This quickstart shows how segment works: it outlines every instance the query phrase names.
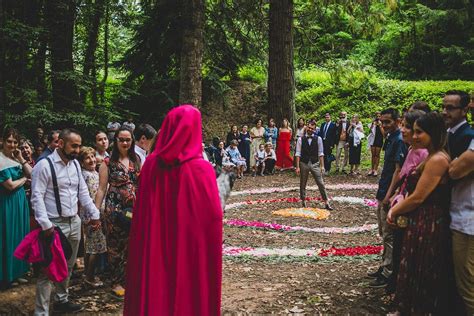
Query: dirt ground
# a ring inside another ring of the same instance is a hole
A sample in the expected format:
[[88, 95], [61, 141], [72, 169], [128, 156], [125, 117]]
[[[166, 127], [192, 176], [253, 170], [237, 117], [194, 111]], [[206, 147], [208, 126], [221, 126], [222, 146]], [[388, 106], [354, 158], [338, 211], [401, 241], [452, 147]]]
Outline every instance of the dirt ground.
[[[365, 259], [317, 262], [300, 261], [288, 262], [263, 260], [259, 258], [252, 260], [242, 260], [224, 257], [222, 296], [222, 314], [265, 314], [269, 313], [288, 314], [310, 314], [319, 313], [342, 314], [386, 314], [388, 310], [382, 289], [371, 289], [366, 285], [371, 281], [365, 277], [367, 272], [376, 268], [379, 260], [373, 256]], [[371, 231], [353, 234], [328, 234], [309, 232], [292, 233], [267, 230], [224, 226], [225, 246], [235, 246], [277, 248], [319, 248], [379, 245], [380, 241], [376, 231]], [[283, 208], [300, 206], [297, 202], [279, 202], [264, 204], [246, 205], [226, 211], [225, 218], [308, 227], [349, 227], [376, 223], [375, 207], [333, 202], [334, 209], [328, 219], [319, 221], [313, 219], [280, 217], [272, 214], [272, 211]], [[81, 303], [86, 307], [84, 314], [100, 313], [105, 314], [121, 314], [122, 303], [109, 295], [107, 287], [97, 290], [84, 289], [80, 277], [72, 281], [71, 294], [73, 301]], [[16, 286], [6, 291], [0, 293], [0, 314], [31, 314], [34, 308], [35, 280], [31, 277], [29, 284]], [[234, 191], [239, 191], [257, 188], [284, 187], [294, 187], [299, 185], [299, 179], [290, 170], [270, 176], [253, 178], [248, 175], [235, 183]], [[362, 176], [331, 175], [324, 180], [329, 184], [375, 184], [378, 179]], [[227, 203], [289, 197], [298, 197], [298, 191], [290, 192], [232, 196]], [[328, 190], [329, 196], [349, 196], [374, 199], [375, 190], [351, 190]], [[319, 191], [308, 191], [307, 197], [319, 197]], [[324, 207], [320, 202], [309, 202], [309, 207]], [[312, 178], [307, 185], [314, 185]]]

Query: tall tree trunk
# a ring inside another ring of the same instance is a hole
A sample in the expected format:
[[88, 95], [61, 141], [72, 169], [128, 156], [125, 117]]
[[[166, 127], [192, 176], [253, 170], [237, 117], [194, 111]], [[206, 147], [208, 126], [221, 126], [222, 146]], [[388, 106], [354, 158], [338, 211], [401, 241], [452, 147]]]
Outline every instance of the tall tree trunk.
[[109, 55], [108, 51], [109, 33], [110, 8], [109, 0], [105, 0], [105, 10], [104, 33], [104, 46], [103, 50], [104, 66], [104, 72], [102, 80], [100, 87], [100, 91], [101, 103], [104, 104], [105, 102], [105, 88], [108, 76], [108, 71]]
[[47, 38], [46, 34], [40, 34], [40, 42], [38, 50], [33, 66], [33, 72], [36, 77], [36, 87], [40, 100], [42, 101], [46, 100], [48, 92], [46, 82], [46, 58], [47, 42]]
[[48, 37], [46, 32], [44, 0], [35, 0], [35, 9], [37, 12], [31, 17], [32, 25], [38, 29], [39, 34], [33, 45], [36, 49], [36, 54], [31, 54], [31, 64], [30, 79], [39, 96], [39, 100], [42, 101], [46, 100], [47, 96], [46, 76], [45, 72], [46, 68], [46, 54]]
[[268, 116], [274, 118], [278, 125], [281, 123], [283, 118], [287, 118], [293, 127], [295, 124], [295, 85], [293, 59], [293, 0], [271, 0], [269, 14], [269, 55], [268, 78]]
[[180, 57], [180, 77], [179, 104], [191, 104], [197, 107], [201, 106], [202, 96], [202, 75], [203, 43], [204, 9], [204, 0], [183, 0], [183, 32], [182, 45]]
[[[89, 21], [88, 30], [88, 35], [87, 46], [84, 58], [83, 75], [86, 80], [90, 80], [90, 89], [92, 96], [93, 104], [97, 106], [97, 88], [96, 65], [96, 59], [95, 55], [98, 44], [98, 39], [100, 24], [102, 18], [104, 14], [104, 8], [105, 0], [97, 0], [90, 3], [92, 10]], [[88, 88], [87, 90], [81, 92], [81, 100], [85, 103]]]
[[47, 26], [49, 33], [49, 46], [51, 53], [51, 70], [52, 84], [53, 106], [55, 110], [67, 109], [80, 110], [82, 107], [79, 102], [79, 97], [75, 80], [73, 61], [73, 33], [76, 7], [74, 0], [46, 0], [46, 16]]

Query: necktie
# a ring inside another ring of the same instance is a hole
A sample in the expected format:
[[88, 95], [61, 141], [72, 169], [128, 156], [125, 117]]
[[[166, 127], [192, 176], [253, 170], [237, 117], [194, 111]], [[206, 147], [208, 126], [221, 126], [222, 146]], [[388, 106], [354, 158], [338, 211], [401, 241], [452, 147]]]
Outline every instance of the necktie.
[[326, 139], [327, 131], [330, 123], [326, 123], [324, 129], [324, 139]]

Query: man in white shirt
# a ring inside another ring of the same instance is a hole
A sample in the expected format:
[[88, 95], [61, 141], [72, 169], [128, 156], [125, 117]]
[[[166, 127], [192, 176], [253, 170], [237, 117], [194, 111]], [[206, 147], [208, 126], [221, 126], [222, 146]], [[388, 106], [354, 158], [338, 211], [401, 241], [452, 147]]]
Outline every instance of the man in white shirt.
[[333, 210], [329, 203], [322, 175], [325, 173], [324, 164], [324, 148], [322, 138], [314, 134], [316, 128], [316, 124], [314, 120], [308, 122], [306, 129], [306, 135], [297, 139], [295, 156], [296, 166], [296, 174], [300, 176], [300, 197], [302, 201], [302, 206], [306, 208], [306, 187], [309, 173], [311, 173], [316, 182], [326, 209]]
[[[78, 201], [85, 211], [87, 217], [91, 219], [89, 224], [95, 229], [100, 229], [100, 214], [89, 194], [87, 186], [80, 172], [80, 164], [75, 160], [78, 155], [82, 142], [79, 132], [71, 129], [65, 129], [60, 132], [58, 147], [52, 154], [35, 165], [32, 174], [32, 190], [31, 203], [37, 220], [46, 236], [52, 236], [56, 227], [60, 228], [72, 247], [72, 254], [68, 261], [69, 276], [65, 281], [55, 284], [56, 291], [54, 308], [55, 312], [72, 313], [82, 310], [82, 306], [71, 303], [68, 299], [68, 284], [76, 258], [81, 237], [81, 221], [78, 215]], [[48, 315], [52, 283], [45, 274], [41, 273], [37, 282], [35, 310], [34, 315]], [[57, 181], [57, 189], [56, 194], [53, 184], [53, 175], [50, 163], [54, 169]]]
[[474, 315], [474, 178], [473, 173], [474, 159], [474, 131], [468, 123], [467, 118], [470, 97], [468, 93], [464, 91], [452, 90], [447, 92], [443, 100], [443, 114], [448, 130], [448, 147], [452, 161], [450, 165], [449, 174], [453, 180], [450, 208], [452, 239], [453, 262], [456, 281], [459, 293], [464, 301], [467, 315]]
[[134, 130], [135, 144], [135, 153], [139, 156], [142, 166], [143, 166], [149, 151], [153, 143], [153, 141], [157, 133], [155, 129], [151, 125], [147, 124], [141, 124]]

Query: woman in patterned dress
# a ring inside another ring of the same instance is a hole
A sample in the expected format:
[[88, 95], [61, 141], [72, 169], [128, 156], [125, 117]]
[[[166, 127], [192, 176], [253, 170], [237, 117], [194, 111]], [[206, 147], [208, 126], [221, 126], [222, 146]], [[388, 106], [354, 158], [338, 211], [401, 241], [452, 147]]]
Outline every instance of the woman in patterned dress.
[[403, 215], [408, 216], [408, 224], [404, 232], [395, 298], [399, 311], [403, 314], [450, 314], [448, 309], [454, 305], [452, 301], [456, 292], [454, 282], [450, 251], [449, 208], [450, 198], [450, 190], [448, 182], [448, 173], [450, 158], [443, 148], [446, 144], [447, 134], [442, 115], [437, 113], [429, 113], [415, 121], [412, 147], [417, 149], [426, 148], [428, 152], [428, 157], [415, 171], [408, 175], [406, 187], [409, 196], [391, 208], [387, 216], [387, 222], [391, 224], [395, 223], [398, 216]]
[[[106, 243], [106, 239], [102, 229], [96, 230], [86, 224], [89, 222], [90, 218], [89, 214], [86, 214], [84, 209], [81, 209], [80, 215], [84, 225], [83, 230], [85, 254], [84, 258], [85, 264], [85, 273], [86, 277], [84, 281], [87, 285], [94, 287], [99, 287], [103, 285], [103, 283], [99, 278], [95, 277], [95, 272], [97, 260], [99, 256], [107, 251]], [[81, 165], [82, 171], [82, 175], [88, 188], [91, 198], [95, 200], [99, 185], [99, 175], [96, 169], [96, 151], [90, 147], [82, 147], [78, 159]], [[101, 218], [103, 218], [103, 205], [99, 209], [101, 212]]]
[[125, 268], [127, 259], [130, 224], [138, 185], [138, 178], [141, 166], [140, 161], [134, 150], [135, 146], [135, 141], [132, 133], [129, 129], [122, 127], [116, 131], [114, 138], [112, 154], [109, 160], [105, 160], [101, 166], [99, 172], [99, 188], [96, 197], [95, 204], [99, 209], [105, 196], [105, 206], [104, 215], [106, 238], [108, 252], [109, 264], [111, 268], [112, 292], [118, 297], [122, 298], [125, 293], [124, 285], [125, 275]]

